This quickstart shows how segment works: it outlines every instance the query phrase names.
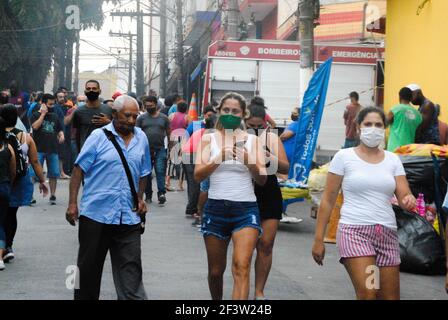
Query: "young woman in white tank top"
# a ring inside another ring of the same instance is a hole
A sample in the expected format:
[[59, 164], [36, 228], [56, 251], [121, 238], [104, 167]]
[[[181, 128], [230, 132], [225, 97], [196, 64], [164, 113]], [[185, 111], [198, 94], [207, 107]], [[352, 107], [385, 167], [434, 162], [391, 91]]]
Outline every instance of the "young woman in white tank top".
[[246, 102], [241, 95], [234, 93], [228, 93], [223, 98], [218, 108], [219, 119], [215, 133], [204, 135], [198, 150], [198, 155], [195, 168], [195, 179], [199, 182], [210, 177], [209, 199], [204, 207], [202, 230], [207, 251], [209, 272], [209, 286], [212, 298], [220, 301], [223, 297], [223, 275], [226, 268], [226, 262], [228, 243], [232, 240], [234, 248], [232, 267], [234, 285], [232, 298], [236, 300], [248, 299], [250, 284], [250, 268], [253, 253], [259, 237], [262, 232], [258, 207], [253, 185], [253, 179], [261, 186], [266, 182], [266, 170], [264, 166], [264, 155], [259, 145], [257, 137], [249, 134], [240, 128], [244, 117], [246, 117]]

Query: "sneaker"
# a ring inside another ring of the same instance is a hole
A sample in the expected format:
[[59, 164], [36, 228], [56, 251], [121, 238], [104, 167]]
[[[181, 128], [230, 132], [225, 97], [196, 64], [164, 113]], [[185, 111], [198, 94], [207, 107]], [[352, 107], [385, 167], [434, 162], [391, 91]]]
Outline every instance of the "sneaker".
[[32, 206], [36, 204], [38, 202], [33, 198], [31, 202], [30, 201], [30, 206]]
[[0, 260], [0, 271], [6, 270], [5, 269], [5, 265], [3, 260]]
[[152, 202], [152, 196], [146, 195], [146, 197], [145, 201], [147, 204], [151, 204]]
[[158, 196], [159, 205], [163, 206], [166, 202], [166, 198], [165, 194], [162, 194]]
[[3, 258], [3, 261], [6, 263], [8, 263], [15, 258], [14, 252], [13, 252], [12, 248], [7, 248], [5, 254]]
[[56, 205], [56, 197], [55, 196], [51, 196], [50, 199], [50, 205]]
[[193, 227], [200, 228], [201, 226], [201, 221], [198, 219], [196, 219], [192, 224]]

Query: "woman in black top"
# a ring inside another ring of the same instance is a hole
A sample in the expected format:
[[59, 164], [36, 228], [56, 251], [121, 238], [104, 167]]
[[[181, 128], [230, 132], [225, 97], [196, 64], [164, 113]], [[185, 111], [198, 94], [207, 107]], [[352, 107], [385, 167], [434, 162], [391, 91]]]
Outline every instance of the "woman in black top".
[[11, 186], [15, 178], [16, 166], [16, 161], [13, 148], [7, 143], [6, 136], [6, 124], [3, 118], [0, 117], [0, 270], [4, 270], [5, 268], [3, 257], [6, 251], [6, 238], [4, 226], [4, 223], [7, 216]]
[[282, 143], [277, 135], [269, 129], [264, 130], [265, 125], [266, 109], [263, 103], [258, 103], [254, 99], [252, 103], [248, 108], [251, 116], [246, 120], [246, 125], [249, 133], [254, 133], [259, 136], [260, 146], [265, 151], [266, 157], [266, 167], [268, 175], [267, 181], [264, 186], [255, 185], [255, 192], [262, 222], [263, 234], [259, 240], [257, 246], [257, 256], [255, 264], [255, 300], [264, 300], [264, 289], [272, 264], [272, 254], [275, 238], [279, 223], [282, 218], [283, 208], [283, 200], [276, 174], [287, 174], [289, 171], [289, 163]]

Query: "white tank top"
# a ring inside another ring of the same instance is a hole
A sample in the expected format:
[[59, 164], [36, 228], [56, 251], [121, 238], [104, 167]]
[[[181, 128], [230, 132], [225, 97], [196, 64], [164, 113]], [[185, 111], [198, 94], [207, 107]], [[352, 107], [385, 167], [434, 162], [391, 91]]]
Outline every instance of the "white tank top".
[[[247, 167], [243, 163], [234, 160], [223, 161], [210, 177], [210, 187], [208, 195], [208, 199], [219, 200], [224, 200], [238, 202], [257, 202], [252, 181], [252, 176]], [[211, 158], [215, 157], [220, 153], [220, 149], [215, 138], [215, 134], [211, 134]], [[246, 144], [246, 148], [249, 152], [251, 150], [253, 141], [255, 137], [254, 135], [248, 135], [248, 139]]]

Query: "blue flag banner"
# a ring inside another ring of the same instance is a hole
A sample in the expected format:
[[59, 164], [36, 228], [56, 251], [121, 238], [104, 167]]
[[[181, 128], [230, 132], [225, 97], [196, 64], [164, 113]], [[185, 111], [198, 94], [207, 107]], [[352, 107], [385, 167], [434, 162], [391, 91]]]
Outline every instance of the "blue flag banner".
[[325, 104], [333, 59], [331, 58], [324, 62], [314, 74], [304, 95], [301, 111], [295, 139], [295, 148], [289, 174], [289, 179], [295, 179], [299, 186], [306, 186], [308, 178], [311, 168], [319, 132], [323, 111]]

